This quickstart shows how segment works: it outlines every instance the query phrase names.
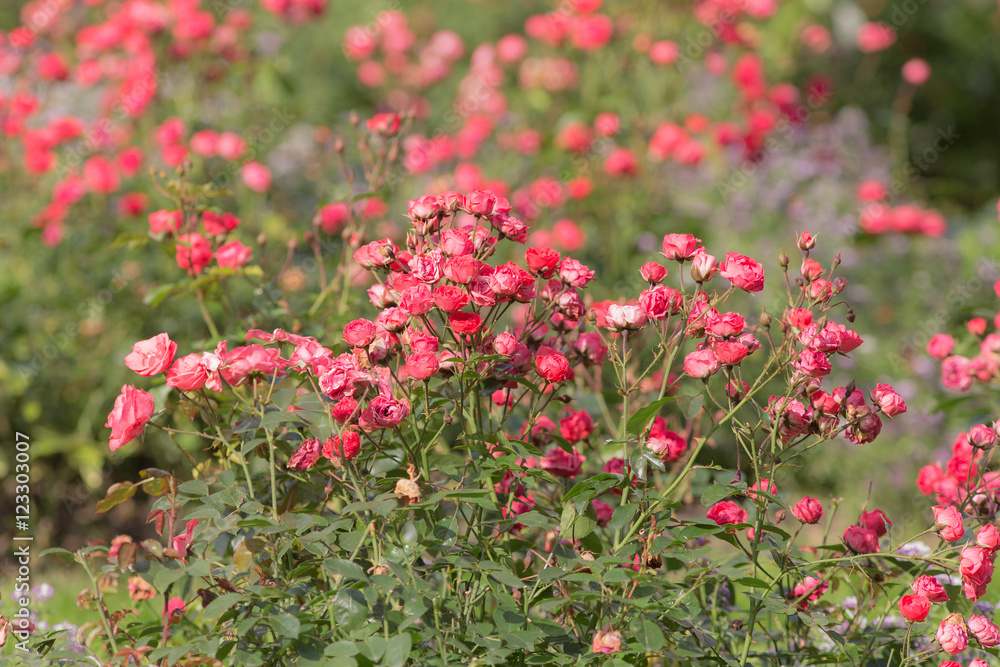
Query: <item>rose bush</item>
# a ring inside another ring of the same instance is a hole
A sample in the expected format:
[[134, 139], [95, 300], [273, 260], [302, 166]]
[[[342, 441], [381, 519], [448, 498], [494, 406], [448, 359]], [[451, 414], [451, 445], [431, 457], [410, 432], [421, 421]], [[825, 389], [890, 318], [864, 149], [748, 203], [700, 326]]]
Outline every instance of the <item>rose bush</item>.
[[[700, 3], [675, 18], [714, 43], [693, 55], [679, 43], [681, 31], [655, 22], [661, 9], [576, 2], [519, 17], [513, 34], [479, 33], [471, 42], [423, 17], [389, 9], [343, 31], [343, 49], [372, 112], [323, 124], [297, 118], [295, 136], [279, 141], [285, 122], [259, 118], [226, 97], [249, 81], [264, 91], [291, 85], [273, 44], [330, 16], [323, 1], [262, 2], [266, 15], [227, 5], [217, 15], [197, 2], [134, 1], [24, 13], [26, 24], [2, 36], [0, 66], [22, 86], [0, 105], [8, 146], [3, 167], [46, 196], [31, 212], [36, 237], [55, 254], [92, 241], [132, 263], [112, 284], [135, 284], [136, 327], [105, 372], [121, 391], [106, 421], [108, 450], [140, 459], [101, 475], [100, 514], [129, 509], [141, 518], [115, 539], [56, 554], [83, 567], [91, 584], [78, 600], [89, 616], [72, 638], [37, 628], [28, 661], [87, 659], [109, 664], [641, 664], [914, 663], [956, 654], [994, 655], [999, 636], [986, 603], [997, 549], [993, 426], [981, 423], [956, 440], [949, 458], [920, 471], [921, 511], [902, 519], [852, 486], [846, 502], [802, 484], [821, 461], [846, 461], [843, 448], [880, 451], [912, 413], [912, 394], [854, 365], [869, 358], [849, 302], [866, 295], [841, 274], [863, 253], [841, 234], [745, 235], [697, 222], [690, 200], [748, 196], [736, 177], [806, 131], [833, 97], [826, 74], [792, 75], [760, 46], [759, 33], [804, 10], [775, 3]], [[890, 177], [852, 177], [848, 200], [858, 233], [914, 243], [949, 231], [938, 212], [901, 201]], [[943, 332], [929, 347], [950, 390], [970, 390], [995, 380], [997, 345], [978, 316], [967, 327], [979, 351]], [[881, 22], [861, 22], [854, 41], [865, 54], [891, 53], [897, 32]], [[808, 15], [796, 29], [793, 51], [818, 55], [831, 49], [831, 33]], [[68, 94], [94, 89], [92, 116], [64, 117], [47, 88]], [[711, 110], [677, 92], [697, 82], [715, 96]], [[619, 58], [652, 87], [621, 88]], [[906, 84], [924, 86], [932, 69], [907, 63]], [[171, 70], [196, 83], [185, 103]], [[927, 531], [942, 537], [933, 549], [915, 539]], [[87, 226], [87, 211], [112, 222]]]

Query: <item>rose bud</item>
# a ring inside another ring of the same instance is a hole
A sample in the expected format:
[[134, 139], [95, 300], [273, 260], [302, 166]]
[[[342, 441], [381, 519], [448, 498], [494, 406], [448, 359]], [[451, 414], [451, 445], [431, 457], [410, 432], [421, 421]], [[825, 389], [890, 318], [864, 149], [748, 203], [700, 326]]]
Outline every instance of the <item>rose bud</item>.
[[920, 622], [925, 620], [930, 610], [930, 601], [924, 596], [918, 594], [916, 595], [904, 595], [898, 604], [900, 614], [910, 622]]
[[792, 512], [795, 517], [805, 524], [816, 524], [822, 516], [822, 507], [819, 500], [806, 496], [792, 507]]

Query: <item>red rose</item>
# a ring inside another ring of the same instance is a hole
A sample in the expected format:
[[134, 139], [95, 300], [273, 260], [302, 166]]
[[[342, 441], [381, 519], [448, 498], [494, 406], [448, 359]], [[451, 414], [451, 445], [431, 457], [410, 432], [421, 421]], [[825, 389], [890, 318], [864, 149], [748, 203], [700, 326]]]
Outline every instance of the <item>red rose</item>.
[[195, 275], [201, 272], [210, 262], [212, 258], [212, 252], [209, 242], [199, 234], [193, 233], [179, 236], [175, 251], [175, 258], [179, 268], [187, 270], [189, 274]]
[[792, 508], [793, 515], [804, 524], [816, 524], [822, 516], [822, 507], [819, 500], [806, 496], [795, 505]]
[[565, 356], [557, 352], [549, 354], [539, 354], [535, 361], [536, 369], [541, 377], [543, 377], [546, 381], [554, 384], [573, 379], [576, 376], [574, 372]]
[[332, 459], [336, 457], [346, 460], [351, 460], [357, 456], [360, 451], [361, 447], [360, 437], [358, 433], [352, 430], [344, 430], [340, 436], [328, 438], [325, 442], [322, 449], [322, 454], [325, 458]]
[[707, 518], [720, 525], [746, 523], [748, 516], [747, 511], [742, 509], [733, 501], [721, 501], [712, 507], [707, 513]]
[[904, 595], [898, 603], [900, 614], [907, 620], [911, 622], [921, 622], [925, 620], [930, 610], [930, 601], [922, 595]]
[[479, 330], [482, 324], [482, 319], [478, 314], [459, 311], [459, 312], [450, 313], [448, 318], [449, 324], [454, 332], [461, 334], [474, 334]]
[[589, 413], [584, 410], [573, 412], [568, 409], [568, 415], [560, 420], [559, 426], [560, 434], [571, 443], [575, 443], [585, 439], [590, 436], [594, 429], [594, 425]]
[[540, 275], [544, 278], [551, 278], [559, 264], [560, 260], [560, 253], [552, 248], [544, 247], [533, 247], [526, 250], [526, 262], [529, 271]]

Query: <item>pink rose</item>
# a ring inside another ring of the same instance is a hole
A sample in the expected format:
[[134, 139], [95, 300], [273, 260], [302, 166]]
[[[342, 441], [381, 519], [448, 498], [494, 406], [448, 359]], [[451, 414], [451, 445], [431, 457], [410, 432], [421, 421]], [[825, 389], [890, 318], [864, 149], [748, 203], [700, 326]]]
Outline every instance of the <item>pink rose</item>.
[[792, 507], [792, 512], [795, 517], [805, 524], [816, 524], [822, 516], [822, 507], [819, 500], [806, 496]]
[[432, 352], [415, 352], [407, 357], [405, 367], [406, 373], [411, 377], [418, 380], [427, 380], [438, 372], [439, 368], [439, 362], [437, 356]]
[[455, 333], [462, 334], [473, 334], [480, 330], [482, 323], [482, 318], [478, 314], [459, 311], [458, 312], [450, 313], [448, 317], [448, 321], [450, 326]]
[[216, 252], [216, 260], [220, 267], [237, 269], [245, 265], [249, 260], [252, 249], [235, 240], [222, 245]]
[[666, 431], [665, 433], [655, 436], [651, 436], [646, 443], [646, 448], [650, 450], [660, 458], [665, 463], [671, 463], [679, 460], [687, 448], [687, 442], [678, 434], [672, 431]]
[[518, 344], [518, 340], [513, 334], [505, 332], [497, 335], [493, 342], [493, 348], [496, 354], [508, 358], [512, 358], [516, 353]]
[[592, 641], [592, 653], [609, 654], [620, 652], [622, 644], [621, 633], [614, 631], [603, 630], [596, 633]]
[[308, 439], [303, 442], [290, 459], [287, 467], [292, 470], [299, 471], [307, 470], [315, 465], [319, 458], [320, 454], [320, 442], [316, 439]]
[[657, 320], [664, 320], [668, 314], [675, 314], [680, 311], [682, 300], [680, 293], [676, 289], [661, 285], [657, 285], [641, 292], [638, 300], [639, 306], [648, 317]]
[[921, 622], [925, 620], [930, 610], [930, 601], [922, 595], [904, 595], [899, 602], [898, 606], [900, 613], [907, 621], [914, 622]]
[[964, 651], [968, 645], [968, 637], [965, 624], [961, 615], [956, 613], [948, 615], [942, 620], [936, 633], [936, 639], [940, 645], [943, 651], [951, 655], [956, 655]]
[[250, 189], [256, 192], [265, 192], [271, 187], [271, 172], [269, 168], [262, 164], [254, 161], [250, 161], [243, 165], [241, 173], [242, 179], [245, 185]]
[[758, 292], [763, 289], [764, 273], [762, 265], [753, 259], [734, 252], [728, 252], [721, 265], [719, 275], [728, 280], [735, 286], [745, 291], [752, 292]]
[[686, 355], [683, 365], [685, 372], [690, 376], [694, 378], [706, 378], [718, 371], [720, 366], [719, 361], [715, 353], [712, 350], [706, 349], [692, 352]]
[[581, 472], [582, 467], [585, 457], [579, 454], [575, 446], [572, 453], [567, 452], [560, 447], [556, 446], [549, 449], [541, 460], [541, 468], [549, 472], [556, 477], [573, 478]]
[[135, 343], [132, 347], [132, 352], [124, 358], [126, 366], [140, 375], [147, 377], [159, 374], [167, 369], [171, 364], [178, 345], [169, 339], [168, 334], [162, 333], [152, 338]]
[[877, 537], [881, 537], [887, 534], [888, 530], [892, 523], [886, 516], [882, 510], [877, 509], [870, 512], [862, 512], [859, 519], [859, 524], [874, 531]]
[[960, 570], [963, 580], [963, 589], [968, 599], [977, 600], [985, 594], [987, 585], [991, 582], [994, 567], [993, 562], [993, 552], [989, 549], [978, 546], [971, 546], [962, 550], [960, 561]]
[[480, 262], [474, 258], [471, 254], [452, 257], [444, 262], [443, 267], [443, 273], [446, 278], [451, 281], [460, 284], [468, 284], [478, 277], [480, 272]]
[[194, 391], [204, 386], [208, 378], [208, 372], [203, 363], [203, 357], [199, 354], [190, 354], [176, 360], [166, 373], [166, 385], [185, 391]]
[[966, 357], [958, 355], [949, 356], [942, 361], [941, 372], [942, 381], [946, 388], [956, 391], [966, 391], [972, 386], [972, 367], [970, 361]]
[[667, 258], [683, 262], [684, 261], [692, 258], [695, 254], [701, 240], [689, 234], [668, 234], [664, 236], [662, 245], [663, 253]]
[[368, 347], [374, 340], [376, 332], [376, 328], [374, 323], [366, 319], [358, 319], [346, 324], [343, 330], [343, 335], [346, 342], [354, 347]]
[[210, 262], [212, 258], [212, 252], [209, 242], [201, 235], [194, 233], [179, 236], [177, 242], [175, 250], [175, 259], [179, 268], [187, 270], [190, 275], [198, 275]]
[[927, 345], [926, 350], [929, 355], [939, 360], [942, 360], [949, 356], [954, 348], [955, 342], [954, 338], [947, 334], [935, 334], [930, 340]]
[[843, 541], [848, 548], [858, 554], [866, 554], [875, 553], [879, 551], [878, 537], [875, 531], [870, 529], [855, 525], [851, 525], [845, 531], [843, 537]]
[[914, 594], [923, 596], [932, 602], [945, 602], [949, 601], [948, 595], [941, 583], [935, 577], [928, 575], [920, 575], [911, 585], [911, 589]]
[[953, 506], [944, 507], [936, 505], [933, 509], [936, 525], [940, 533], [941, 539], [948, 542], [955, 542], [962, 538], [965, 533], [961, 514], [957, 508]]
[[890, 417], [905, 413], [907, 408], [903, 399], [892, 387], [886, 384], [878, 384], [871, 392], [872, 401], [880, 408], [883, 413]]
[[153, 212], [149, 216], [150, 231], [154, 234], [158, 235], [163, 234], [169, 234], [180, 230], [182, 223], [182, 215], [180, 210], [161, 210]]
[[566, 283], [574, 287], [582, 288], [589, 282], [594, 280], [595, 272], [576, 260], [569, 257], [564, 257], [560, 263], [559, 271], [560, 277]]
[[116, 399], [114, 407], [108, 417], [105, 427], [113, 430], [109, 441], [111, 452], [137, 438], [142, 434], [144, 426], [149, 420], [154, 412], [155, 402], [151, 394], [130, 385], [122, 386], [122, 392]]
[[976, 532], [976, 542], [977, 545], [988, 549], [993, 552], [1000, 550], [1000, 530], [992, 524], [986, 524]]
[[399, 400], [390, 397], [376, 396], [369, 404], [369, 408], [362, 413], [361, 420], [364, 425], [376, 428], [390, 428], [399, 424], [410, 414], [411, 408], [409, 402], [404, 399]]
[[746, 523], [748, 516], [747, 511], [742, 509], [733, 501], [721, 501], [712, 507], [707, 513], [707, 518], [719, 525], [735, 524]]
[[371, 242], [359, 248], [353, 254], [353, 259], [364, 268], [368, 269], [372, 269], [380, 267], [389, 267], [395, 262], [396, 256], [399, 251], [398, 247], [387, 238]]
[[1000, 644], [1000, 628], [988, 618], [980, 615], [974, 615], [969, 618], [967, 624], [968, 630], [974, 635], [981, 646], [987, 648], [994, 647]]
[[644, 280], [652, 286], [658, 284], [664, 280], [668, 273], [667, 269], [658, 263], [649, 261], [645, 263], [640, 268], [640, 274]]

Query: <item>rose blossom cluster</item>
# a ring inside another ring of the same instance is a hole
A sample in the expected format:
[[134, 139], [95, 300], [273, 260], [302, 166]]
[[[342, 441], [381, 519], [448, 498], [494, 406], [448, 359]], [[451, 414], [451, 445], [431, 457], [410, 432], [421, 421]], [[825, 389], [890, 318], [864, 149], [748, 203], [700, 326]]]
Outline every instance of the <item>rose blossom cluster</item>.
[[229, 240], [227, 235], [239, 227], [241, 220], [230, 212], [219, 213], [205, 209], [199, 217], [184, 221], [181, 210], [158, 210], [149, 215], [150, 233], [156, 238], [175, 237], [175, 259], [178, 266], [192, 276], [196, 276], [206, 269], [213, 260], [222, 268], [238, 269], [248, 263], [253, 250], [237, 240]]
[[936, 463], [926, 465], [918, 472], [917, 485], [923, 495], [933, 496], [938, 504], [944, 506], [955, 505], [968, 512], [988, 516], [1000, 503], [997, 492], [1000, 487], [1000, 472], [980, 470], [980, 466], [986, 452], [993, 448], [998, 439], [994, 427], [981, 424], [972, 427], [968, 432], [959, 434], [952, 443], [951, 455], [943, 467]]
[[[25, 3], [22, 19], [25, 25], [10, 32], [9, 39], [0, 32], [0, 71], [17, 83], [17, 92], [4, 104], [3, 131], [25, 172], [33, 176], [56, 175], [48, 204], [35, 216], [34, 225], [42, 228], [42, 241], [51, 246], [61, 242], [72, 207], [89, 195], [113, 198], [119, 215], [128, 218], [140, 217], [149, 205], [147, 194], [132, 190], [155, 150], [162, 164], [175, 168], [185, 160], [189, 148], [180, 141], [170, 141], [169, 131], [158, 129], [155, 133], [156, 147], [132, 142], [147, 133], [138, 132], [140, 118], [150, 117], [161, 81], [171, 62], [190, 62], [205, 79], [212, 78], [206, 63], [245, 61], [249, 53], [246, 35], [253, 23], [251, 11], [239, 7], [221, 17], [198, 2], [171, 2], [164, 0], [135, 0], [106, 6], [100, 11], [66, 11], [73, 2], [41, 7], [39, 2]], [[48, 100], [70, 98], [84, 101], [74, 116], [48, 109]], [[59, 152], [71, 151], [82, 139], [87, 145], [62, 161]], [[62, 49], [60, 35], [73, 35], [74, 48]], [[37, 85], [45, 86], [38, 95], [30, 91]], [[86, 99], [96, 100], [89, 109]]]
[[[965, 392], [975, 384], [988, 384], [1000, 377], [1000, 314], [993, 321], [994, 328], [998, 330], [987, 334], [987, 320], [983, 318], [973, 318], [966, 323], [969, 333], [977, 342], [978, 354], [972, 357], [954, 353], [957, 341], [949, 334], [936, 334], [932, 336], [926, 347], [927, 354], [941, 362], [941, 381], [947, 389], [958, 392]], [[994, 287], [1000, 295], [1000, 281]]]
[[846, 528], [843, 535], [843, 542], [848, 549], [857, 554], [871, 554], [879, 551], [879, 539], [887, 534], [892, 524], [883, 511], [877, 509], [870, 512], [862, 512], [857, 523]]

